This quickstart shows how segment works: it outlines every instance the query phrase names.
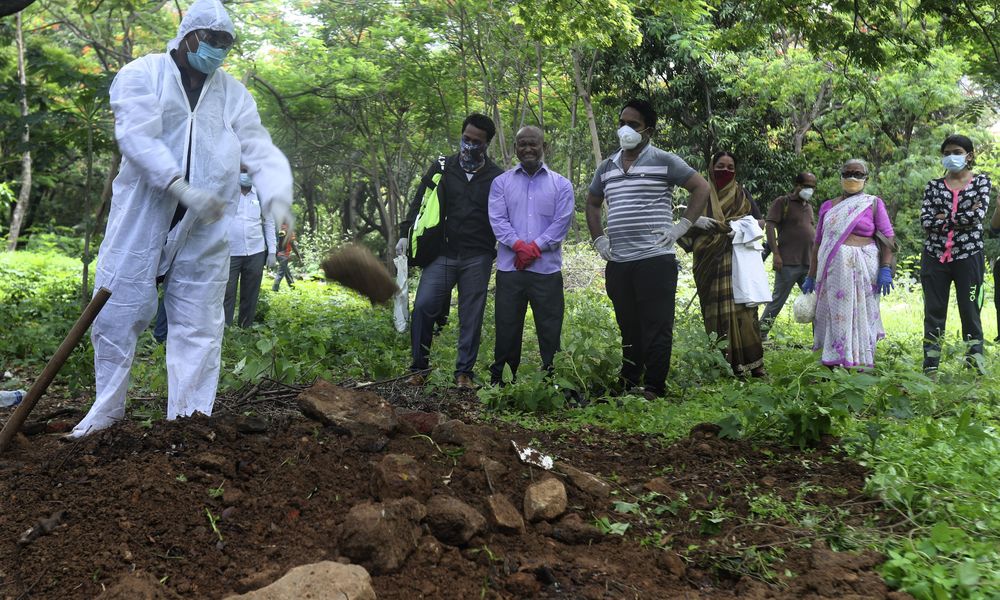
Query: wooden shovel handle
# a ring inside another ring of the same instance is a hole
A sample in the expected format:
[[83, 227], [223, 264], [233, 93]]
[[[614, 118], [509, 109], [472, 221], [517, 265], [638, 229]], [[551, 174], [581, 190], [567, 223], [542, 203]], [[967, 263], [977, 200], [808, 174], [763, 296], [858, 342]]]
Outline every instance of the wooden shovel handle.
[[110, 290], [102, 287], [96, 293], [64, 340], [49, 361], [39, 377], [35, 381], [0, 433], [0, 453], [4, 452], [22, 426], [40, 398], [45, 392], [67, 359], [111, 296]]

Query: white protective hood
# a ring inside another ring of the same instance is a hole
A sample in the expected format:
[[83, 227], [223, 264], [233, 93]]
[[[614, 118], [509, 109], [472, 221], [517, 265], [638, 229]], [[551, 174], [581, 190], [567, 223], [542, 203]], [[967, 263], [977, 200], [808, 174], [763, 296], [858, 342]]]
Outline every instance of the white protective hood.
[[235, 38], [235, 28], [227, 12], [219, 0], [196, 0], [191, 5], [182, 20], [176, 37], [167, 44], [168, 51], [177, 49], [181, 40], [192, 31], [203, 29], [227, 32]]

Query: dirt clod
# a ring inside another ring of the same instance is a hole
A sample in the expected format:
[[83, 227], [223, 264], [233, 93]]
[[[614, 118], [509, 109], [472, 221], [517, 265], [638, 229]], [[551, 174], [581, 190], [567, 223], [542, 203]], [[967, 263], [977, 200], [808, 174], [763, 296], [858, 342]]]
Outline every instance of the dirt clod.
[[334, 385], [321, 379], [316, 384], [302, 392], [298, 398], [298, 404], [303, 413], [308, 417], [318, 421], [338, 432], [349, 433], [354, 435], [378, 437], [392, 434], [399, 425], [395, 412], [387, 402], [375, 393], [367, 390], [354, 390]]
[[431, 498], [427, 505], [427, 511], [426, 522], [432, 534], [443, 543], [455, 546], [464, 546], [476, 535], [484, 530], [486, 526], [486, 520], [478, 511], [466, 503], [452, 496], [438, 495]]
[[505, 495], [499, 494], [492, 494], [487, 499], [490, 521], [491, 525], [499, 531], [506, 533], [519, 533], [524, 531], [525, 525], [521, 514], [509, 499]]
[[411, 498], [407, 498], [380, 503], [366, 503], [355, 506], [348, 513], [342, 528], [340, 550], [354, 562], [360, 564], [374, 574], [388, 573], [398, 570], [413, 551], [420, 537], [419, 523], [427, 513], [425, 507]]
[[566, 511], [568, 501], [565, 486], [557, 479], [550, 477], [529, 486], [524, 497], [524, 513], [527, 520], [532, 522], [542, 520], [549, 521], [558, 517]]
[[310, 598], [336, 598], [344, 600], [377, 600], [369, 574], [362, 567], [355, 565], [345, 565], [332, 561], [325, 561], [320, 563], [300, 566], [292, 569], [285, 575], [273, 583], [263, 588], [240, 595], [227, 596], [226, 600], [298, 600]]
[[413, 457], [403, 454], [387, 454], [374, 466], [372, 474], [372, 492], [374, 497], [379, 500], [386, 500], [411, 496], [423, 502], [427, 500], [431, 492], [431, 483], [424, 474], [420, 465]]
[[98, 596], [95, 600], [177, 600], [179, 596], [161, 584], [152, 574], [145, 572], [125, 573], [116, 583], [114, 583]]

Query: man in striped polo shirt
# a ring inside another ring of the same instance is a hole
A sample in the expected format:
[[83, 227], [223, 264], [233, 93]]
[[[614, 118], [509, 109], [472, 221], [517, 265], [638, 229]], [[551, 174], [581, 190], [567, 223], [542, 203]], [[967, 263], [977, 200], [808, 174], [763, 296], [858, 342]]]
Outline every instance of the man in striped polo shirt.
[[[642, 386], [646, 399], [662, 396], [670, 363], [678, 266], [675, 257], [674, 243], [704, 211], [709, 195], [708, 182], [678, 156], [655, 147], [649, 142], [655, 131], [657, 114], [649, 102], [634, 99], [628, 102], [620, 113], [618, 133], [621, 149], [599, 165], [589, 189], [586, 208], [587, 221], [595, 249], [606, 261], [606, 290], [613, 304], [622, 336], [623, 356], [621, 383], [627, 388]], [[691, 192], [685, 214], [677, 223], [673, 222], [672, 197], [677, 184]], [[606, 201], [608, 208], [606, 235], [602, 225], [601, 208]]]

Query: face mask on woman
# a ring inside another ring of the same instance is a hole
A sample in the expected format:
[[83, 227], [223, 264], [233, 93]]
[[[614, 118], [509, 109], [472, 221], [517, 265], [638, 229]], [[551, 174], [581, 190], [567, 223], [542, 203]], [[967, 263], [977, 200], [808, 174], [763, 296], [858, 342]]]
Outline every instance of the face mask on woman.
[[735, 171], [732, 171], [724, 169], [714, 169], [713, 176], [717, 189], [725, 188], [735, 177]]
[[966, 167], [967, 159], [967, 155], [963, 154], [959, 155], [951, 154], [943, 157], [942, 160], [942, 165], [949, 171], [955, 173], [962, 171]]
[[841, 182], [843, 191], [849, 194], [854, 194], [859, 192], [864, 188], [866, 180], [863, 178], [848, 177], [850, 178], [842, 178]]

